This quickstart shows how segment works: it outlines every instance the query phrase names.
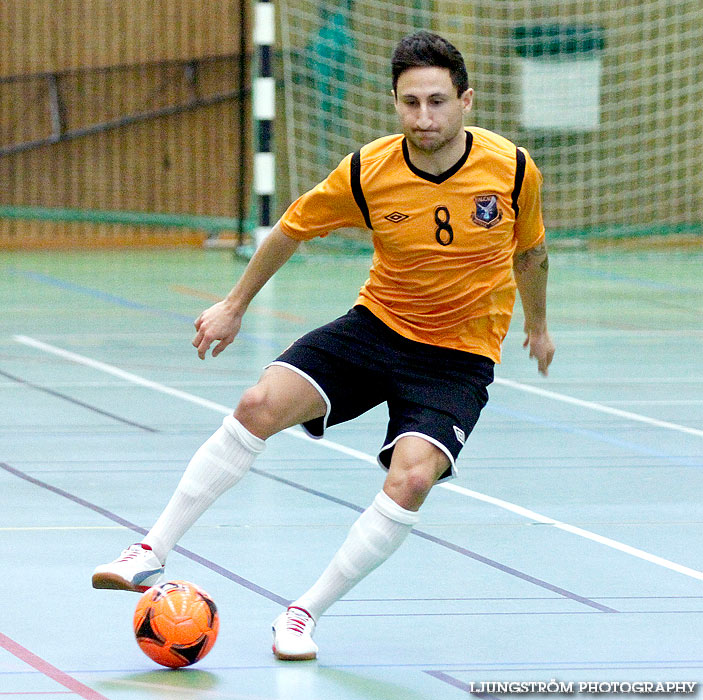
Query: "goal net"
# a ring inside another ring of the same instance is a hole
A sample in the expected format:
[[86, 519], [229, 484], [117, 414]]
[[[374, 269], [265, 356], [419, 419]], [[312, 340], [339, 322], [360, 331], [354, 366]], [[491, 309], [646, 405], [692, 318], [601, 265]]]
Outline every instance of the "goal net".
[[703, 17], [699, 0], [514, 0], [417, 0], [401, 3], [378, 0], [282, 0], [278, 3], [284, 107], [280, 116], [279, 163], [288, 176], [279, 191], [279, 208], [323, 178], [342, 157], [372, 139], [398, 130], [390, 89], [389, 57], [399, 37], [421, 28], [442, 33], [462, 51], [476, 95], [467, 123], [497, 131], [530, 151], [544, 175], [544, 217], [553, 237], [569, 240], [669, 234], [702, 235], [703, 179], [699, 163], [703, 136]]

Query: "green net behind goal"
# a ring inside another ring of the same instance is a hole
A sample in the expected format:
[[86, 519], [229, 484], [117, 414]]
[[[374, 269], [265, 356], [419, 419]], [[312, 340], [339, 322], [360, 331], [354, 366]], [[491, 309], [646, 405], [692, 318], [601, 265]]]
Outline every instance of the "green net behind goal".
[[[544, 174], [544, 214], [552, 238], [566, 240], [674, 235], [701, 238], [703, 214], [703, 178], [698, 160], [703, 142], [703, 11], [698, 0], [627, 0], [620, 2], [521, 0], [430, 1], [338, 0], [320, 3], [303, 0], [279, 0], [279, 14], [284, 102], [280, 142], [287, 182], [279, 197], [280, 206], [318, 182], [342, 157], [369, 140], [398, 130], [392, 103], [389, 60], [394, 44], [404, 35], [420, 28], [439, 32], [452, 41], [464, 54], [476, 97], [467, 123], [495, 130], [528, 149]], [[360, 240], [360, 234], [349, 232], [346, 238]]]

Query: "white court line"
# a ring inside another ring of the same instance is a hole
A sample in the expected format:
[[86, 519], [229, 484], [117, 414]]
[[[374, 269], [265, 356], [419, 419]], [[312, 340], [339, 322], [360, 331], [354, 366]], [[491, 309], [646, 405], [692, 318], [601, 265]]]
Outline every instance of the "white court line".
[[[687, 567], [645, 551], [566, 523], [562, 522], [515, 504], [453, 484], [442, 483], [440, 487], [498, 507], [534, 521], [568, 532], [657, 565], [699, 580], [703, 580], [703, 572]], [[142, 386], [224, 414], [229, 414], [233, 409], [186, 392], [180, 391], [125, 371], [111, 365], [80, 355], [23, 335], [18, 335], [13, 338], [19, 343], [33, 347], [85, 366], [105, 372]], [[326, 439], [312, 440], [301, 429], [290, 428], [283, 431], [292, 436], [313, 442], [372, 464], [377, 464], [376, 458], [366, 453], [347, 447]], [[505, 385], [522, 390], [532, 390], [541, 395], [598, 410], [602, 406], [589, 402], [583, 402], [561, 394], [539, 389], [508, 380], [501, 380]], [[657, 420], [653, 425], [671, 429], [683, 427]], [[651, 421], [645, 417], [618, 411], [624, 417], [636, 416], [645, 422]]]
[[622, 410], [594, 402], [582, 400], [577, 398], [511, 380], [496, 378], [495, 383], [551, 399], [623, 418], [629, 420], [643, 423], [654, 426], [693, 435], [703, 438], [703, 430], [677, 424]]
[[109, 374], [146, 388], [147, 388], [208, 408], [228, 414], [232, 409], [216, 403], [144, 378], [140, 376], [120, 369], [116, 367], [54, 346], [23, 335], [17, 335], [12, 338], [20, 343], [48, 352], [74, 362]]
[[[197, 396], [147, 379], [114, 366], [43, 342], [23, 335], [12, 336], [15, 341], [58, 356], [68, 360], [112, 375], [143, 387], [148, 388], [226, 415], [232, 413], [233, 408]], [[296, 437], [303, 438], [330, 448], [364, 461], [369, 461], [375, 465], [377, 461], [374, 457], [354, 449], [324, 439], [312, 440], [300, 429], [290, 428], [283, 431]]]
[[493, 497], [453, 484], [444, 483], [439, 485], [445, 488], [470, 497], [499, 507], [540, 523], [552, 526], [556, 528], [599, 543], [617, 550], [699, 580], [703, 580], [703, 572], [690, 568], [604, 536], [599, 535], [579, 527], [562, 522], [515, 504]]
[[635, 405], [658, 406], [680, 406], [703, 405], [703, 399], [677, 400], [679, 399], [661, 399], [657, 400], [626, 400], [608, 401], [607, 404], [612, 405]]
[[575, 329], [559, 329], [550, 334], [558, 338], [571, 337], [577, 338], [586, 337], [590, 338], [597, 337], [611, 337], [632, 336], [638, 339], [647, 338], [679, 338], [689, 336], [697, 337], [703, 335], [703, 330], [697, 329], [671, 329], [667, 330], [623, 329], [618, 328], [608, 329], [596, 329], [588, 328], [583, 330]]

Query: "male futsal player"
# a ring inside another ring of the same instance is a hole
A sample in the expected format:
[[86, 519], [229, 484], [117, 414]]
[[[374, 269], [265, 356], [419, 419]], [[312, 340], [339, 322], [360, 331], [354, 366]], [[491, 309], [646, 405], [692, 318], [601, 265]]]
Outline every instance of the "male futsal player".
[[426, 31], [401, 39], [392, 56], [393, 97], [403, 134], [381, 137], [350, 155], [320, 184], [293, 203], [255, 253], [230, 295], [198, 316], [193, 344], [202, 360], [214, 342], [213, 357], [234, 341], [249, 303], [269, 279], [293, 254], [301, 242], [344, 226], [370, 229], [375, 250], [369, 277], [350, 312], [302, 337], [267, 367], [258, 383], [244, 392], [234, 412], [194, 455], [168, 505], [142, 542], [128, 547], [117, 560], [95, 569], [93, 586], [141, 591], [160, 580], [168, 553], [212, 502], [241, 479], [264, 448], [266, 438], [299, 423], [312, 435], [320, 438], [327, 427], [353, 418], [386, 401], [390, 419], [378, 462], [388, 471], [383, 488], [358, 520], [318, 581], [273, 622], [274, 652], [281, 659], [315, 659], [318, 649], [311, 636], [321, 615], [395, 551], [418, 521], [418, 511], [434, 483], [455, 476], [455, 461], [488, 398], [487, 390], [510, 321], [517, 285], [525, 314], [525, 346], [545, 375], [555, 352], [546, 325], [547, 255], [541, 209], [541, 176], [530, 156], [503, 137], [483, 129], [463, 127], [463, 117], [471, 108], [473, 95], [462, 56], [447, 40]]

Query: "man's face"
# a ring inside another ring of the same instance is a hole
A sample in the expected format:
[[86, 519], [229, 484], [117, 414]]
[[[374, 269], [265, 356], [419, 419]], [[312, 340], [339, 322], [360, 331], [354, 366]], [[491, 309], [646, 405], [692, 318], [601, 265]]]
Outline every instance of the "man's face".
[[459, 137], [463, 130], [463, 114], [470, 110], [474, 91], [470, 88], [462, 95], [458, 97], [448, 69], [435, 67], [417, 67], [405, 70], [398, 78], [395, 94], [395, 106], [404, 135], [416, 149], [428, 155], [436, 153]]

